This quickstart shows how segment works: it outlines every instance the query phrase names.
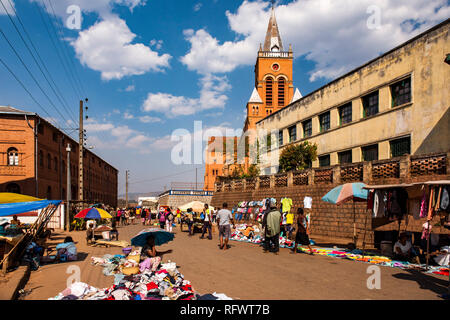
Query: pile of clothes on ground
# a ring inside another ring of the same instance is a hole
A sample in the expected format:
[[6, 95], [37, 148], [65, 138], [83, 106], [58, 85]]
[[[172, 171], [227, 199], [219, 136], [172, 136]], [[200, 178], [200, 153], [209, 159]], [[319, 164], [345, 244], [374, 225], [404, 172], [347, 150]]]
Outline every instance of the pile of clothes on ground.
[[[241, 224], [236, 226], [236, 230], [231, 234], [230, 240], [243, 242], [247, 242], [257, 244], [261, 244], [264, 242], [264, 238], [261, 234], [259, 227], [251, 224]], [[279, 244], [281, 248], [293, 248], [294, 244], [294, 241], [289, 239], [282, 235], [280, 235], [279, 240]], [[315, 242], [312, 240], [310, 240], [311, 245], [315, 245]]]
[[[78, 282], [73, 284], [55, 297], [48, 300], [196, 300], [196, 294], [189, 281], [184, 279], [183, 275], [178, 271], [174, 262], [169, 262], [165, 264], [161, 264], [157, 271], [145, 270], [144, 272], [132, 275], [126, 275], [119, 273], [115, 273], [114, 285], [107, 289], [100, 289], [92, 287], [84, 283]], [[109, 265], [117, 262], [121, 263], [122, 258], [116, 257], [111, 258], [103, 257], [102, 259]], [[101, 263], [99, 258], [92, 259], [97, 264]]]
[[[382, 256], [378, 256], [367, 253], [363, 255], [361, 250], [355, 249], [357, 250], [349, 251], [345, 249], [337, 248], [314, 248], [313, 250], [314, 254], [337, 258], [345, 259], [373, 264], [377, 265], [400, 268], [403, 269], [412, 269], [429, 273], [444, 275], [449, 276], [449, 268], [440, 266], [430, 266], [426, 270], [426, 265], [416, 264], [411, 263], [402, 261], [391, 260], [390, 258]], [[302, 247], [298, 247], [302, 252], [309, 253], [309, 249]]]
[[230, 240], [259, 244], [263, 241], [263, 237], [261, 237], [259, 227], [249, 224], [239, 224], [241, 225], [236, 225], [236, 229], [232, 234], [230, 238]]

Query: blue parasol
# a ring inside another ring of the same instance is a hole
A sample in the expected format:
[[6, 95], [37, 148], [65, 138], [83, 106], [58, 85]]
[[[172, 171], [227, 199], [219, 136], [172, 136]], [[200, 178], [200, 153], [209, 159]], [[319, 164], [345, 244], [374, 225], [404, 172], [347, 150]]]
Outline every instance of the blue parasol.
[[131, 239], [131, 244], [135, 246], [141, 246], [141, 247], [145, 246], [147, 242], [147, 238], [149, 235], [153, 235], [155, 239], [155, 245], [161, 245], [173, 240], [174, 238], [174, 234], [159, 228], [148, 228], [139, 232], [136, 236]]

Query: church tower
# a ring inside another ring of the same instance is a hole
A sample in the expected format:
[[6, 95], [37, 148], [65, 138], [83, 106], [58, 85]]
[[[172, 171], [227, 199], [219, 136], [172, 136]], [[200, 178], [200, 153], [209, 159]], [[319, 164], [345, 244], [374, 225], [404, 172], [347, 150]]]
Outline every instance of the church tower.
[[287, 51], [284, 49], [276, 18], [273, 5], [264, 43], [264, 46], [260, 45], [254, 70], [255, 74], [255, 86], [250, 99], [247, 104], [247, 117], [244, 128], [244, 132], [250, 129], [255, 129], [258, 121], [279, 110], [292, 102], [295, 94], [296, 100], [301, 97], [299, 90], [294, 91], [293, 80], [293, 54], [291, 45]]

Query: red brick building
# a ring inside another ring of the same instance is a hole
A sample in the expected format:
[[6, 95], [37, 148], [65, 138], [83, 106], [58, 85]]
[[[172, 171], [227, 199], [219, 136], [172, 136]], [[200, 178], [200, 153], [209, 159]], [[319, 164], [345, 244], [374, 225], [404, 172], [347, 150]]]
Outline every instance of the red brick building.
[[[71, 179], [71, 200], [78, 200], [78, 143], [37, 114], [20, 110], [10, 107], [0, 107], [0, 192], [14, 192], [49, 199], [57, 200], [66, 199], [67, 173], [67, 144], [71, 145], [70, 159]], [[90, 151], [85, 149], [84, 158], [84, 200], [92, 203], [97, 202], [117, 207], [118, 191], [118, 170]]]

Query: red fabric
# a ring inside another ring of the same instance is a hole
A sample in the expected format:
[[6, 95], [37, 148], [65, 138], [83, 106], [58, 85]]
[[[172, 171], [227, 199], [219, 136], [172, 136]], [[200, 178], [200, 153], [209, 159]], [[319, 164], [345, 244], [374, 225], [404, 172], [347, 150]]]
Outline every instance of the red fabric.
[[153, 289], [157, 289], [158, 288], [158, 284], [157, 286], [154, 282], [151, 282], [147, 284], [147, 289], [148, 291]]

